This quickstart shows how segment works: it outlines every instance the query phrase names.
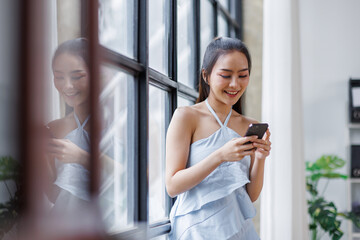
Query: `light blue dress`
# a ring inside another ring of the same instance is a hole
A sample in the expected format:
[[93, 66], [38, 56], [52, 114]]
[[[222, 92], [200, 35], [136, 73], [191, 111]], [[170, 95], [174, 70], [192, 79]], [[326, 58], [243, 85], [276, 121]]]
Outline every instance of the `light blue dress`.
[[[89, 190], [90, 182], [90, 171], [80, 164], [76, 163], [64, 163], [57, 159], [55, 159], [55, 165], [57, 173], [57, 177], [54, 183], [56, 185], [60, 188], [59, 194], [51, 211], [59, 217], [62, 217], [62, 221], [69, 221], [64, 224], [74, 224], [74, 228], [79, 229], [83, 226], [89, 226], [89, 221], [95, 220], [98, 221], [98, 219], [91, 219], [85, 220], [85, 218], [90, 218], [94, 216], [88, 216], [95, 207], [90, 203], [91, 198]], [[104, 171], [101, 168], [101, 183], [99, 195], [99, 203], [102, 215], [102, 220], [106, 229], [111, 231], [111, 227], [116, 223], [116, 215], [115, 206], [118, 210], [122, 203], [113, 201], [115, 198], [114, 171]], [[90, 138], [89, 134], [84, 128], [89, 120], [90, 116], [89, 115], [81, 125], [80, 121], [74, 111], [74, 116], [77, 126], [77, 128], [68, 133], [64, 138], [69, 140], [85, 151], [90, 153]], [[106, 142], [107, 151], [101, 151], [111, 159], [114, 159], [114, 146], [115, 142], [112, 138]], [[120, 144], [116, 142], [118, 151], [120, 152], [119, 156], [122, 157], [122, 148]], [[99, 221], [95, 223], [99, 226]], [[103, 135], [105, 131], [101, 133]]]
[[[85, 203], [82, 201], [90, 201], [89, 185], [90, 183], [90, 172], [84, 167], [80, 164], [76, 163], [64, 163], [55, 158], [55, 165], [57, 172], [57, 177], [54, 184], [58, 186], [61, 190], [57, 199], [54, 206], [60, 205], [63, 210], [65, 205], [69, 209], [74, 209], [72, 205], [76, 206]], [[84, 128], [88, 121], [90, 116], [89, 115], [81, 125], [80, 122], [76, 114], [74, 112], [74, 117], [78, 127], [67, 134], [64, 138], [69, 140], [85, 151], [90, 153], [90, 138], [88, 132]]]
[[[255, 215], [256, 211], [246, 191], [245, 186], [249, 181], [250, 156], [246, 156], [241, 160], [237, 162], [224, 162], [219, 166], [200, 183], [193, 188], [179, 195], [178, 195], [170, 214], [171, 228], [169, 235], [169, 239], [174, 240], [223, 240], [227, 239], [258, 240], [259, 238], [253, 226], [252, 219]], [[220, 126], [218, 130], [208, 137], [197, 141], [191, 144], [190, 149], [187, 167], [193, 166], [221, 147], [231, 139], [241, 137], [238, 133], [227, 127], [232, 111], [227, 116], [223, 125], [206, 99], [205, 100], [208, 109], [213, 114]]]

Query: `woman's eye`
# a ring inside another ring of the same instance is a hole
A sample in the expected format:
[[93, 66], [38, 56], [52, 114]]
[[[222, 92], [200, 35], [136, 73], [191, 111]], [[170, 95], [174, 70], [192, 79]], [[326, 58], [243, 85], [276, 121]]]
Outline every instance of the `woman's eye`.
[[82, 78], [84, 76], [72, 76], [71, 79], [74, 80], [78, 80]]
[[224, 75], [220, 75], [221, 77], [226, 78], [230, 78], [231, 76]]
[[248, 76], [246, 75], [240, 75], [239, 78], [246, 78]]

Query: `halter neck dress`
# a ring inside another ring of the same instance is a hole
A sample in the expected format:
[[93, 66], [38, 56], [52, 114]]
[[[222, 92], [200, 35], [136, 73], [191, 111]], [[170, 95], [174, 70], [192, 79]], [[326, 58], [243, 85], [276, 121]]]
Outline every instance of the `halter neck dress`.
[[[225, 162], [220, 165], [200, 183], [191, 189], [177, 196], [177, 198], [171, 210], [170, 216], [171, 226], [171, 230], [169, 234], [169, 239], [174, 240], [200, 240], [204, 239], [209, 240], [241, 239], [252, 240], [260, 239], [255, 230], [251, 218], [255, 217], [256, 211], [246, 191], [245, 186], [249, 182], [250, 157], [246, 156], [242, 160], [235, 162]], [[206, 99], [206, 105], [221, 127], [209, 137], [197, 141], [191, 144], [188, 159], [187, 167], [193, 166], [221, 147], [231, 139], [241, 137], [239, 134], [227, 126], [232, 110], [228, 114], [224, 123], [222, 123]]]
[[[54, 184], [60, 188], [60, 192], [51, 211], [58, 217], [62, 217], [62, 222], [67, 222], [63, 224], [69, 225], [73, 224], [75, 228], [80, 228], [83, 224], [86, 229], [94, 223], [90, 221], [94, 220], [98, 226], [106, 227], [110, 231], [116, 221], [117, 221], [115, 207], [118, 209], [122, 202], [115, 202], [114, 172], [103, 172], [101, 168], [101, 183], [99, 195], [99, 203], [102, 215], [100, 224], [98, 218], [90, 219], [95, 217], [92, 214], [95, 208], [90, 201], [91, 200], [89, 191], [90, 179], [90, 172], [80, 164], [74, 163], [64, 163], [55, 158], [55, 165], [57, 173], [57, 177]], [[90, 138], [89, 134], [84, 128], [90, 119], [89, 115], [81, 125], [80, 121], [74, 111], [74, 116], [77, 126], [77, 128], [68, 133], [64, 138], [69, 140], [85, 151], [90, 153]], [[106, 149], [103, 153], [111, 159], [114, 159], [114, 148], [118, 149], [120, 157], [124, 157], [122, 154], [122, 145], [112, 140], [106, 142]], [[117, 147], [113, 146], [117, 143]], [[104, 134], [105, 130], [101, 133]], [[105, 148], [103, 146], [99, 148]]]
[[[90, 175], [89, 171], [81, 165], [77, 163], [64, 163], [55, 158], [55, 165], [57, 173], [57, 177], [54, 184], [58, 186], [61, 190], [55, 203], [55, 207], [59, 205], [62, 207], [63, 211], [65, 205], [67, 209], [71, 209], [74, 207], [90, 200], [89, 187]], [[85, 151], [90, 153], [90, 138], [88, 132], [84, 128], [88, 121], [90, 117], [89, 115], [81, 125], [77, 116], [74, 111], [74, 117], [78, 127], [70, 132], [64, 138], [69, 140]]]

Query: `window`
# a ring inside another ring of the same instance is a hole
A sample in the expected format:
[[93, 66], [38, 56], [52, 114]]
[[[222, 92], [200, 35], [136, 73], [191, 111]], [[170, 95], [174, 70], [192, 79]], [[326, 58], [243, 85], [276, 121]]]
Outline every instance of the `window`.
[[100, 204], [106, 229], [110, 232], [115, 232], [120, 229], [124, 229], [132, 227], [134, 223], [134, 179], [132, 178], [134, 170], [134, 160], [135, 150], [133, 146], [135, 145], [134, 139], [135, 131], [134, 121], [135, 117], [134, 112], [130, 109], [134, 109], [135, 99], [131, 97], [134, 92], [134, 77], [130, 74], [114, 66], [108, 65], [104, 65], [101, 69], [102, 90], [100, 96], [100, 101], [102, 108], [102, 137], [100, 143], [101, 154], [105, 157], [101, 158], [101, 184], [99, 196]]
[[[149, 236], [153, 239], [166, 239], [166, 235], [170, 229], [169, 214], [173, 200], [167, 196], [165, 186], [165, 151], [166, 131], [173, 112], [177, 106], [186, 106], [194, 104], [197, 97], [198, 72], [206, 45], [216, 36], [239, 36], [241, 23], [234, 18], [236, 10], [229, 11], [230, 5], [235, 9], [240, 4], [236, 1], [186, 0], [171, 1], [155, 0], [148, 3], [148, 19], [144, 13], [145, 3], [140, 1], [132, 6], [128, 3], [121, 5], [129, 9], [135, 9], [133, 20], [129, 19], [127, 21], [135, 24], [132, 32], [126, 32], [131, 38], [138, 31], [138, 38], [135, 42], [135, 55], [130, 55], [124, 50], [116, 49], [104, 42], [102, 44], [106, 53], [107, 62], [115, 66], [124, 78], [124, 71], [129, 70], [129, 77], [121, 83], [121, 89], [127, 91], [120, 94], [122, 105], [128, 114], [127, 118], [120, 114], [128, 123], [121, 125], [133, 130], [134, 138], [128, 133], [121, 146], [126, 146], [128, 153], [122, 154], [127, 162], [122, 162], [121, 167], [128, 170], [122, 176], [127, 185], [121, 185], [122, 192], [126, 192], [128, 200], [135, 196], [133, 210], [122, 211], [120, 216], [127, 216], [128, 223], [146, 222], [149, 227]], [[117, 16], [116, 6], [107, 8], [109, 16]], [[124, 224], [117, 225], [119, 231], [127, 231]], [[115, 86], [110, 80], [108, 88], [115, 92]], [[136, 149], [140, 152], [131, 154], [131, 149]], [[134, 85], [130, 89], [125, 83]], [[131, 172], [139, 178], [133, 179]], [[131, 207], [131, 202], [123, 200]], [[125, 38], [125, 29], [121, 32]], [[108, 104], [104, 102], [103, 106], [107, 108]], [[109, 78], [115, 78], [114, 73]], [[135, 119], [131, 120], [130, 113]], [[145, 38], [147, 32], [149, 39]], [[114, 101], [115, 95], [110, 101]], [[146, 209], [146, 213], [140, 213]], [[116, 118], [111, 115], [110, 119]], [[122, 36], [120, 31], [118, 36]]]
[[[238, 20], [240, 2], [227, 0], [179, 0], [175, 1], [159, 0], [150, 1], [130, 0], [108, 0], [90, 1], [79, 0], [71, 2], [75, 6], [68, 21], [73, 18], [77, 19], [68, 35], [60, 34], [59, 27], [56, 32], [63, 37], [58, 43], [71, 38], [84, 37], [89, 38], [90, 71], [91, 81], [90, 101], [92, 124], [90, 132], [95, 135], [91, 140], [91, 149], [89, 182], [90, 194], [97, 193], [96, 202], [99, 208], [97, 220], [101, 219], [107, 233], [116, 239], [139, 236], [147, 230], [148, 237], [155, 239], [166, 239], [170, 228], [169, 214], [173, 201], [166, 193], [165, 184], [165, 150], [166, 132], [173, 113], [178, 106], [186, 106], [194, 104], [198, 94], [197, 90], [200, 64], [207, 45], [215, 36], [241, 36], [241, 24]], [[56, 103], [57, 115], [66, 116], [70, 111], [62, 101]], [[30, 83], [37, 78], [36, 85], [24, 85], [27, 92], [47, 79], [33, 76], [26, 79]], [[31, 141], [32, 130], [25, 139], [26, 153], [31, 153], [30, 148], [36, 143]], [[29, 176], [33, 176], [40, 171], [27, 164]], [[39, 99], [24, 98], [22, 103], [27, 101], [35, 105]], [[44, 11], [39, 19], [39, 24], [48, 18]], [[36, 183], [31, 183], [26, 186], [32, 191]], [[59, 12], [62, 3], [58, 1], [55, 5], [59, 7], [55, 12]], [[30, 60], [25, 59], [27, 67], [32, 64]], [[32, 121], [28, 114], [24, 121]], [[26, 4], [26, 9], [33, 11], [31, 7]], [[39, 73], [42, 66], [39, 61]], [[42, 91], [34, 91], [42, 95]], [[81, 225], [81, 221], [73, 223]], [[29, 44], [23, 47], [29, 49]]]

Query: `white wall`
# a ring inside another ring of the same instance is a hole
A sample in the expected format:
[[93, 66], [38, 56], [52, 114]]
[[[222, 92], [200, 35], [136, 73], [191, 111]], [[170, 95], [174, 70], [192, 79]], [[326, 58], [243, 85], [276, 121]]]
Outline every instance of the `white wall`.
[[[305, 161], [314, 161], [323, 154], [335, 154], [347, 160], [347, 167], [341, 171], [348, 174], [349, 154], [348, 108], [348, 81], [350, 77], [360, 79], [360, 0], [300, 0], [299, 4], [300, 10], [300, 35], [303, 94], [304, 120]], [[340, 211], [347, 209], [347, 197], [348, 191], [346, 182], [338, 179], [330, 184], [325, 194], [326, 198], [335, 202]], [[343, 220], [343, 229], [347, 232], [347, 226]]]

